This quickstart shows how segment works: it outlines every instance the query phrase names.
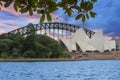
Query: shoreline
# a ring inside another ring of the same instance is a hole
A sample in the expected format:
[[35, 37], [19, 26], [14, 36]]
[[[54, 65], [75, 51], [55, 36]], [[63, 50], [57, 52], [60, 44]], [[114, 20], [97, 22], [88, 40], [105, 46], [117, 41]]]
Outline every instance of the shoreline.
[[75, 55], [71, 55], [71, 58], [0, 58], [0, 62], [53, 62], [68, 61], [76, 61], [91, 60], [120, 60], [120, 51], [111, 51], [111, 52], [97, 53], [92, 53], [88, 52], [84, 53], [72, 53]]
[[62, 59], [57, 58], [59, 59], [55, 58], [53, 59], [49, 59], [43, 58], [44, 59], [38, 58], [30, 58], [16, 59], [8, 59], [0, 58], [0, 62], [53, 62], [66, 61], [81, 61], [83, 59], [76, 59], [68, 58], [70, 59], [66, 58], [67, 59], [63, 58], [65, 59], [62, 58]]
[[0, 62], [55, 62], [68, 61], [78, 61], [91, 60], [120, 60], [120, 59], [71, 59], [73, 58], [67, 59], [42, 59], [36, 58], [32, 58], [18, 59], [6, 59], [0, 58]]

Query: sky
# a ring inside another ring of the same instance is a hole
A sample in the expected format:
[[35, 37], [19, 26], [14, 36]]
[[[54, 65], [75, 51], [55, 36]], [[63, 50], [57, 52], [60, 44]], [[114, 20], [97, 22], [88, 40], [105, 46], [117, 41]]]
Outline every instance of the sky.
[[[62, 22], [73, 24], [85, 27], [95, 31], [101, 30], [102, 29], [104, 33], [104, 35], [109, 36], [120, 36], [120, 0], [99, 0], [97, 1], [99, 2], [95, 3], [93, 11], [97, 13], [97, 16], [95, 18], [91, 18], [84, 23], [81, 22], [81, 20], [77, 20], [76, 22], [75, 17], [78, 14], [74, 14], [70, 17], [69, 17], [60, 9], [57, 11], [51, 14], [53, 19], [59, 18], [57, 20], [53, 20], [53, 21]], [[9, 8], [4, 8], [3, 6], [0, 12], [0, 33], [5, 33], [18, 28], [25, 26], [30, 23], [34, 23], [35, 24], [39, 23], [39, 21], [40, 15], [34, 14], [33, 16], [29, 16], [27, 13], [23, 14], [19, 13], [20, 12], [15, 12], [15, 11], [12, 7], [11, 5]]]

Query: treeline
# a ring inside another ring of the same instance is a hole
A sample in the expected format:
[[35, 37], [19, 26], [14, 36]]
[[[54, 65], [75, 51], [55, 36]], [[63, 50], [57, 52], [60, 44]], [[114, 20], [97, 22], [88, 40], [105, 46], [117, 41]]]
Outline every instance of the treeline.
[[0, 58], [53, 58], [68, 57], [68, 55], [64, 53], [61, 47], [56, 40], [53, 39], [47, 36], [38, 34], [35, 34], [35, 31], [32, 24], [27, 25], [32, 29], [30, 30], [31, 32], [29, 35], [25, 36], [23, 36], [19, 34], [12, 34], [8, 37], [2, 36], [0, 40]]

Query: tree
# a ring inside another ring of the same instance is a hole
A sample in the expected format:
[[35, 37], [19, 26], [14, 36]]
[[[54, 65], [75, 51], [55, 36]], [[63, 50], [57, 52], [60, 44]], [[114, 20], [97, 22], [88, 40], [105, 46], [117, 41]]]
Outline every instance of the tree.
[[57, 44], [55, 43], [51, 43], [51, 45], [50, 43], [48, 47], [50, 48], [50, 49], [52, 53], [51, 56], [53, 58], [58, 58], [62, 52], [62, 51], [61, 47]]
[[24, 53], [24, 57], [31, 58], [35, 58], [36, 56], [35, 51], [31, 50], [26, 51]]
[[41, 23], [45, 20], [45, 16], [49, 22], [50, 20], [51, 22], [52, 18], [50, 14], [50, 13], [54, 13], [52, 12], [59, 10], [57, 9], [62, 8], [65, 14], [66, 14], [70, 17], [73, 13], [77, 13], [75, 20], [76, 18], [76, 20], [81, 19], [82, 19], [82, 22], [85, 22], [87, 18], [88, 20], [90, 16], [94, 18], [96, 15], [96, 13], [92, 11], [94, 3], [98, 1], [96, 0], [0, 0], [0, 7], [3, 6], [7, 8], [8, 7], [12, 4], [13, 4], [13, 7], [16, 12], [26, 13], [28, 12], [30, 16], [32, 16], [34, 12], [41, 15], [40, 22]]
[[28, 34], [31, 35], [35, 35], [35, 29], [34, 24], [30, 23], [27, 25], [28, 29]]
[[34, 29], [31, 27], [30, 27], [33, 32], [33, 33], [30, 34], [25, 37], [19, 34], [9, 34], [13, 37], [9, 37], [2, 39], [0, 39], [0, 58], [54, 58], [67, 57], [66, 55], [68, 54], [64, 54], [64, 53], [61, 47], [56, 40], [53, 39], [45, 35], [41, 35], [37, 34], [34, 33]]
[[43, 45], [40, 43], [36, 41], [35, 43], [35, 47], [36, 57], [39, 58], [47, 58], [48, 56], [49, 51], [50, 52], [49, 48], [45, 45]]
[[0, 53], [9, 51], [9, 46], [5, 43], [0, 43]]
[[2, 52], [0, 56], [2, 58], [8, 58], [8, 54], [4, 52]]

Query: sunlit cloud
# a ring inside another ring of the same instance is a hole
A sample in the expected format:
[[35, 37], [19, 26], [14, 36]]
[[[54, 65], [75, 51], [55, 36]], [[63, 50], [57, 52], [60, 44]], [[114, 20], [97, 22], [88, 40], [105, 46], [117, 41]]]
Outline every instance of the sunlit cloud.
[[16, 29], [21, 27], [22, 26], [18, 26], [14, 24], [4, 23], [0, 23], [0, 26], [6, 26], [7, 27]]
[[104, 35], [108, 36], [111, 36], [115, 35], [115, 32], [111, 32]]
[[22, 27], [14, 24], [10, 24], [6, 23], [5, 25], [6, 25], [11, 28], [16, 28], [14, 29], [18, 28]]
[[4, 33], [5, 31], [2, 29], [0, 29], [0, 34]]
[[[29, 14], [21, 15], [20, 14], [20, 18], [24, 19], [24, 20], [29, 22], [32, 23], [30, 22], [35, 23], [39, 23], [39, 21], [41, 17], [42, 16], [35, 13], [33, 16], [29, 16]], [[64, 19], [53, 13], [50, 14], [52, 18], [52, 22], [64, 22]], [[46, 16], [44, 22], [48, 22], [47, 19], [47, 18]]]
[[53, 13], [51, 14], [52, 18], [52, 21], [55, 22], [64, 22], [65, 20], [61, 17]]
[[[10, 13], [12, 13], [12, 14], [25, 19], [30, 22], [33, 21], [39, 21], [40, 19], [40, 15], [37, 15], [34, 11], [34, 15], [32, 16], [31, 17], [28, 13], [22, 14], [20, 12], [16, 12], [13, 8], [13, 5], [9, 6], [8, 8], [6, 8], [2, 6], [1, 9], [1, 10], [6, 11]], [[56, 22], [57, 21], [63, 22], [65, 20], [63, 18], [59, 17], [60, 16], [53, 14], [55, 13], [51, 13], [52, 19], [52, 21]], [[46, 17], [45, 20], [46, 21], [47, 21]]]
[[98, 32], [103, 29], [94, 29], [91, 31]]
[[20, 15], [20, 12], [16, 12], [13, 8], [12, 4], [11, 6], [10, 6], [7, 8], [6, 8], [2, 6], [1, 5], [1, 10], [3, 10], [11, 13], [17, 16], [18, 15]]
[[27, 20], [29, 22], [39, 21], [40, 17], [41, 16], [37, 15], [29, 16], [28, 14], [23, 16], [21, 14], [21, 18]]
[[0, 22], [0, 26], [5, 26], [5, 24], [1, 23]]

